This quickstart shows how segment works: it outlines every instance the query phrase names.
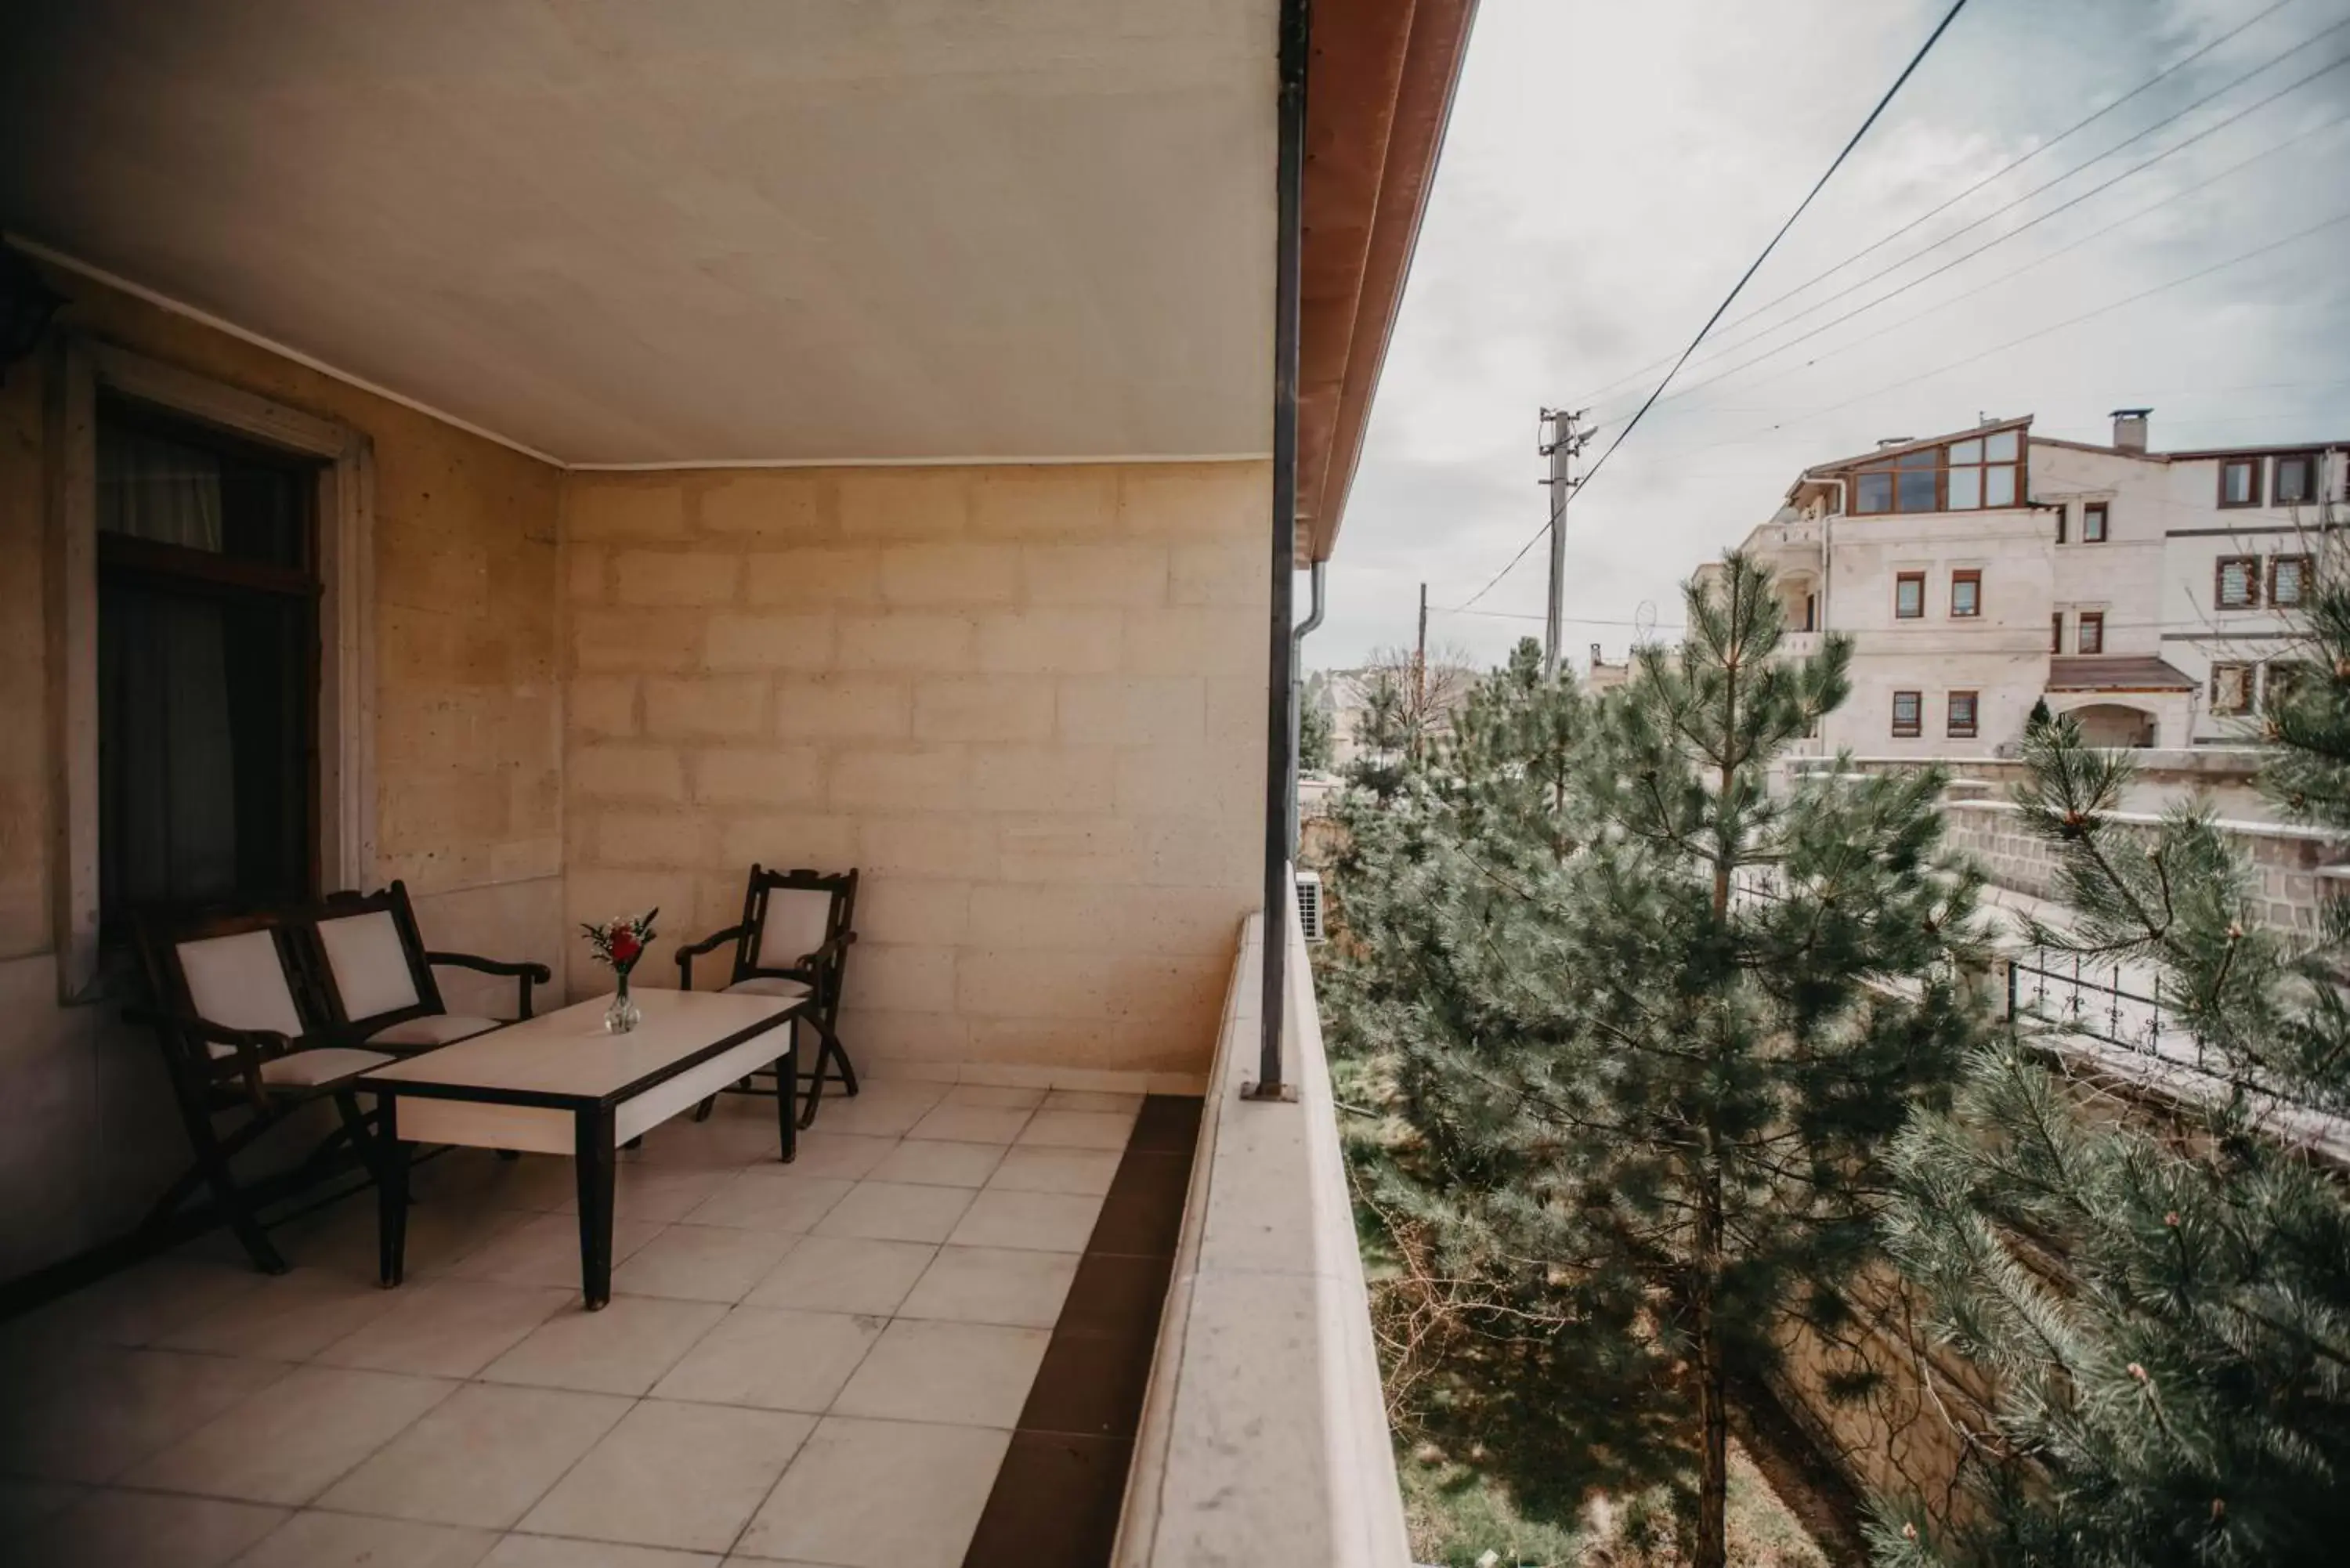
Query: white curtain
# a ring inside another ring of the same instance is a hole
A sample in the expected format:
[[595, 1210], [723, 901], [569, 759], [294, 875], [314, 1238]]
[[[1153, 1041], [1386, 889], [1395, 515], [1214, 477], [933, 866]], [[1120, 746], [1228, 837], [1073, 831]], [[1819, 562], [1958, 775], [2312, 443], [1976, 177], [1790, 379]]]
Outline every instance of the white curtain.
[[213, 454], [100, 421], [98, 445], [98, 528], [104, 532], [218, 553], [223, 547], [221, 464]]

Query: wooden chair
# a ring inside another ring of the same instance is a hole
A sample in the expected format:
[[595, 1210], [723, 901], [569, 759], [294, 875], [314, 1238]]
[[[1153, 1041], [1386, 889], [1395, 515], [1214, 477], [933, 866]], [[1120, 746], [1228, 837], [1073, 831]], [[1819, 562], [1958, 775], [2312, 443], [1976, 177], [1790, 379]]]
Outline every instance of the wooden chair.
[[[807, 1004], [791, 1023], [795, 1032], [803, 1019], [817, 1033], [821, 1044], [809, 1071], [799, 1075], [807, 1086], [798, 1125], [804, 1127], [813, 1123], [826, 1083], [838, 1084], [852, 1098], [859, 1092], [854, 1068], [836, 1033], [848, 948], [857, 940], [853, 925], [858, 871], [832, 874], [806, 869], [769, 871], [754, 864], [748, 874], [742, 920], [678, 951], [681, 989], [692, 990], [692, 960], [733, 944], [732, 966], [724, 992], [804, 998]], [[780, 1093], [759, 1086], [754, 1080], [772, 1076], [763, 1072], [735, 1085], [737, 1093]], [[697, 1106], [696, 1120], [707, 1119], [715, 1096]]]
[[[347, 1148], [373, 1174], [377, 1165], [370, 1115], [362, 1114], [349, 1084], [355, 1075], [395, 1059], [388, 1053], [343, 1044], [309, 992], [300, 914], [279, 910], [216, 917], [175, 925], [134, 918], [136, 940], [152, 1004], [129, 1009], [126, 1016], [153, 1029], [162, 1048], [195, 1161], [152, 1208], [145, 1223], [150, 1232], [168, 1225], [189, 1197], [205, 1188], [257, 1267], [270, 1273], [284, 1273], [288, 1265], [269, 1240], [259, 1212], [264, 1204], [331, 1169]], [[263, 1183], [242, 1182], [231, 1165], [235, 1157], [298, 1110], [323, 1098], [334, 1101], [340, 1123], [295, 1170]]]
[[533, 985], [549, 983], [552, 973], [545, 965], [425, 949], [404, 883], [397, 880], [375, 894], [331, 893], [305, 922], [317, 989], [330, 1028], [353, 1044], [396, 1054], [414, 1054], [501, 1028], [507, 1020], [448, 1012], [432, 971], [436, 966], [456, 967], [518, 980], [518, 1020], [533, 1017]]

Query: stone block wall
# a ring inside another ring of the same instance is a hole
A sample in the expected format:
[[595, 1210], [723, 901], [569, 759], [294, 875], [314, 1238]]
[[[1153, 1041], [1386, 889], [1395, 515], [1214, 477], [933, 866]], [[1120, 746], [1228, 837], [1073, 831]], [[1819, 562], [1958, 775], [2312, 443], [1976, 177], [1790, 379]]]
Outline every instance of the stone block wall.
[[[859, 867], [865, 873], [843, 1033], [860, 1058], [1196, 1073], [1205, 1067], [1241, 920], [1257, 901], [1263, 762], [1268, 463], [571, 472], [564, 484], [566, 909], [574, 920], [660, 906], [663, 939], [639, 979], [673, 984], [672, 946], [734, 921], [748, 865]], [[575, 964], [575, 992], [601, 978]]]

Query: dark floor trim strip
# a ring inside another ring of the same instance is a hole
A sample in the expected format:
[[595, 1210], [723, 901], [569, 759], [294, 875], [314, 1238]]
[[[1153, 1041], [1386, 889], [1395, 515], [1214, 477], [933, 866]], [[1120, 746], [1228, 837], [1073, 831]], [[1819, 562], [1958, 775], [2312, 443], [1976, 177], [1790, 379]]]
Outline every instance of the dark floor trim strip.
[[1152, 1095], [1144, 1101], [964, 1562], [964, 1568], [1106, 1568], [1113, 1551], [1128, 1468], [1176, 1249], [1203, 1104], [1197, 1098]]

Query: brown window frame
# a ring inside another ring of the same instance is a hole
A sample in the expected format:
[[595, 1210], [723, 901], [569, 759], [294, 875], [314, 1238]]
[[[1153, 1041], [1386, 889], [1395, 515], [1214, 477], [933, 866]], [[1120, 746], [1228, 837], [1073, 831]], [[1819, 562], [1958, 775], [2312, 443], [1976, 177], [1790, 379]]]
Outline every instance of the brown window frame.
[[[2322, 454], [2314, 451], [2276, 454], [2271, 461], [2270, 493], [2275, 505], [2314, 504], [2322, 498]], [[2283, 493], [2282, 476], [2286, 463], [2299, 463], [2303, 465], [2304, 481], [2303, 493], [2299, 497], [2286, 498]]]
[[2051, 622], [2051, 642], [2049, 650], [2052, 655], [2062, 655], [2064, 648], [2064, 614], [2061, 611], [2052, 612]]
[[[2267, 565], [2267, 602], [2271, 608], [2298, 608], [2307, 602], [2311, 576], [2314, 569], [2314, 556], [2306, 553], [2287, 553], [2270, 556]], [[2287, 563], [2298, 563], [2299, 574], [2293, 597], [2289, 601], [2278, 592], [2278, 567]]]
[[[1950, 738], [1976, 738], [1979, 732], [1980, 712], [1980, 691], [1975, 690], [1953, 690], [1946, 695], [1946, 736]], [[1958, 709], [1962, 699], [1965, 704], [1967, 716], [1962, 729], [1958, 714]]]
[[2076, 652], [2083, 655], [2099, 655], [2104, 653], [2105, 612], [2084, 611], [2078, 613], [2075, 643]]
[[2084, 504], [2081, 542], [2085, 544], [2107, 542], [2110, 535], [2110, 504], [2104, 502]]
[[[1927, 575], [1924, 571], [1904, 571], [1896, 573], [1895, 586], [1894, 616], [1896, 619], [1925, 619], [1925, 593]], [[1905, 613], [1902, 607], [1902, 589], [1905, 585], [1913, 582], [1917, 585], [1918, 592], [1915, 610]]]
[[[2226, 661], [2213, 663], [2210, 668], [2209, 700], [2210, 712], [2219, 716], [2232, 716], [2252, 712], [2256, 696], [2256, 666], [2249, 662]], [[2220, 699], [2220, 680], [2223, 670], [2241, 673], [2243, 700], [2239, 706], [2222, 706]]]
[[[2022, 425], [1985, 431], [1887, 456], [1877, 456], [1846, 471], [1851, 491], [1851, 516], [1877, 516], [1941, 513], [1956, 510], [2010, 510], [2029, 506], [2029, 443]], [[1981, 475], [1976, 504], [1961, 508], [1951, 507], [1950, 477], [1954, 468], [1971, 469]], [[1901, 477], [1930, 472], [1933, 479], [1932, 505], [1906, 507], [1901, 504]], [[1982, 498], [1988, 493], [1990, 470], [2011, 467], [2014, 472], [2014, 492], [2009, 502], [1994, 504]], [[1887, 478], [1887, 505], [1864, 505], [1863, 478], [1879, 474]], [[2009, 460], [1991, 460], [1987, 445], [1993, 438], [2012, 434], [2016, 453]], [[1974, 462], [1954, 463], [1952, 453], [1957, 447], [1982, 442], [1982, 454]], [[1917, 462], [1920, 456], [1930, 457], [1930, 462]]]
[[[2314, 679], [2314, 668], [2310, 660], [2296, 659], [2274, 659], [2263, 662], [2262, 669], [2261, 703], [2263, 712], [2272, 711], [2272, 703], [2281, 696], [2289, 695], [2292, 685]], [[2286, 689], [2282, 692], [2277, 689], [2281, 676]]]
[[[2220, 460], [2218, 466], [2217, 505], [2223, 509], [2238, 509], [2255, 508], [2262, 504], [2262, 485], [2264, 463], [2257, 457]], [[2228, 498], [2227, 478], [2230, 468], [2244, 467], [2250, 473], [2249, 498], [2233, 502]]]
[[[2215, 558], [2213, 587], [2213, 607], [2215, 610], [2251, 610], [2262, 607], [2263, 574], [2262, 558], [2257, 556], [2228, 556]], [[2232, 565], [2242, 567], [2246, 596], [2241, 603], [2230, 603], [2226, 596], [2225, 585], [2228, 570]]]
[[[1918, 738], [1922, 732], [1922, 691], [1897, 690], [1892, 694], [1890, 734], [1895, 738]], [[1911, 704], [1911, 715], [1906, 725], [1901, 717], [1901, 709], [1904, 698]]]
[[[1953, 569], [1951, 576], [1949, 615], [1952, 618], [1981, 618], [1983, 603], [1982, 571], [1979, 568]], [[1971, 586], [1974, 590], [1972, 607], [1962, 610], [1959, 606], [1959, 589], [1962, 584]]]

